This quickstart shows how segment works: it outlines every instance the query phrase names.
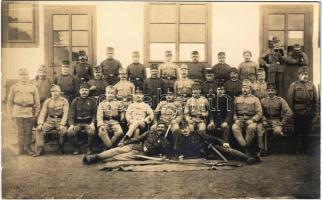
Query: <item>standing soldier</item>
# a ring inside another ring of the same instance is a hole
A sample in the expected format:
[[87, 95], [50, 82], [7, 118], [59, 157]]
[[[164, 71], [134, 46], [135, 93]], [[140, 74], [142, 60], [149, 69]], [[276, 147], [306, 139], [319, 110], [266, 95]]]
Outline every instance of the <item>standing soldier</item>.
[[44, 138], [46, 134], [55, 129], [58, 131], [59, 137], [59, 144], [58, 142], [59, 149], [59, 153], [63, 154], [64, 137], [65, 137], [67, 131], [67, 127], [66, 127], [69, 108], [68, 100], [61, 96], [61, 88], [57, 85], [51, 85], [50, 89], [51, 97], [47, 99], [44, 103], [38, 119], [38, 125], [36, 135], [36, 150], [35, 157], [42, 155], [44, 152]]
[[205, 70], [205, 74], [206, 80], [201, 84], [202, 90], [202, 95], [206, 97], [209, 95], [215, 94], [217, 90], [218, 84], [215, 80], [214, 77], [214, 73], [212, 69], [210, 68], [206, 68]]
[[175, 81], [178, 79], [179, 79], [179, 69], [177, 65], [172, 62], [172, 52], [168, 50], [168, 51], [165, 52], [165, 63], [161, 64], [158, 69], [158, 76], [163, 79], [166, 84], [166, 88], [169, 88], [173, 90]]
[[284, 54], [284, 50], [280, 47], [280, 39], [276, 37], [273, 37], [273, 48], [268, 50], [260, 56], [259, 61], [260, 65], [267, 69], [267, 76], [268, 74], [267, 82], [275, 84], [278, 90], [281, 94], [283, 94], [284, 84], [283, 76], [284, 72], [284, 63], [286, 59]]
[[[286, 123], [292, 116], [292, 111], [285, 100], [281, 97], [276, 96], [277, 92], [274, 84], [269, 84], [267, 88], [268, 97], [263, 98], [261, 101], [263, 112], [262, 123], [259, 123], [257, 129], [259, 147], [261, 152], [261, 155], [266, 153], [264, 149], [263, 138], [266, 129], [266, 132], [269, 128], [275, 136], [283, 136], [283, 127]], [[266, 134], [268, 133], [267, 131]]]
[[72, 153], [75, 155], [79, 154], [80, 150], [77, 138], [77, 134], [82, 130], [85, 130], [88, 136], [88, 141], [87, 154], [92, 154], [92, 148], [93, 138], [95, 134], [96, 112], [97, 111], [96, 100], [95, 98], [89, 97], [89, 84], [85, 82], [81, 84], [79, 92], [81, 96], [74, 99], [71, 104], [70, 111], [68, 117], [68, 125], [69, 123], [68, 134], [69, 140], [76, 150]]
[[160, 78], [159, 79], [157, 75], [158, 73], [158, 67], [156, 64], [152, 64], [150, 69], [151, 77], [145, 80], [143, 86], [143, 91], [146, 97], [146, 98], [150, 98], [150, 104], [152, 109], [155, 109], [158, 104], [162, 94], [164, 94], [166, 91], [166, 86], [164, 81]]
[[79, 79], [69, 73], [70, 63], [69, 61], [63, 61], [62, 66], [62, 72], [60, 76], [55, 77], [54, 83], [60, 86], [62, 93], [63, 97], [64, 97], [70, 102], [77, 96], [77, 92], [79, 87]]
[[234, 99], [238, 96], [241, 95], [242, 89], [242, 83], [238, 78], [238, 70], [236, 68], [232, 67], [229, 71], [230, 80], [229, 78], [229, 80], [225, 82], [224, 87], [227, 95], [228, 95]]
[[74, 75], [77, 76], [81, 83], [84, 82], [88, 82], [93, 76], [93, 70], [92, 66], [88, 63], [88, 57], [85, 52], [86, 51], [80, 50], [78, 54], [78, 61], [74, 67]]
[[[116, 100], [115, 97], [116, 92], [114, 87], [113, 86], [109, 86], [107, 87], [106, 88], [106, 100], [103, 101], [99, 104], [97, 112], [97, 125], [99, 129], [99, 136], [105, 145], [107, 149], [111, 148], [116, 142], [119, 138], [123, 136], [123, 131], [120, 125], [119, 121], [124, 121], [125, 119], [125, 114], [124, 116], [125, 110], [121, 102]], [[109, 136], [113, 135], [111, 138]]]
[[20, 68], [18, 72], [18, 76], [19, 82], [12, 86], [10, 89], [7, 101], [7, 106], [9, 115], [13, 114], [12, 115], [12, 119], [13, 118], [18, 129], [18, 136], [19, 154], [26, 153], [29, 155], [33, 155], [30, 145], [31, 145], [32, 133], [34, 118], [39, 115], [40, 108], [40, 104], [38, 91], [36, 87], [29, 82], [29, 76], [28, 72], [26, 68]]
[[182, 64], [180, 69], [181, 77], [181, 78], [175, 81], [174, 86], [174, 91], [176, 95], [184, 97], [191, 97], [192, 93], [191, 88], [194, 83], [194, 81], [188, 78], [188, 67], [186, 64]]
[[128, 105], [131, 101], [132, 96], [133, 96], [135, 91], [135, 87], [133, 83], [127, 80], [127, 74], [125, 69], [121, 68], [120, 67], [119, 73], [120, 81], [114, 85], [114, 87], [116, 91], [116, 97], [120, 100], [125, 102], [125, 105]]
[[187, 122], [188, 122], [190, 131], [194, 131], [195, 129], [199, 130], [200, 133], [205, 134], [206, 132], [206, 120], [208, 116], [208, 112], [209, 104], [208, 100], [205, 97], [201, 96], [201, 88], [200, 84], [196, 83], [195, 83], [192, 88], [192, 96], [187, 102], [185, 106], [184, 113], [184, 117]]
[[[262, 118], [262, 109], [260, 101], [257, 97], [253, 96], [251, 92], [251, 83], [248, 79], [244, 79], [242, 86], [242, 95], [235, 98], [234, 103], [234, 123], [232, 127], [233, 134], [237, 141], [245, 150], [248, 155], [250, 152], [250, 147], [254, 139], [258, 121]], [[244, 138], [242, 133], [243, 129], [246, 129], [246, 137]]]
[[129, 125], [128, 126], [129, 128], [126, 134], [123, 138], [120, 143], [121, 143], [121, 146], [125, 140], [129, 138], [136, 137], [147, 129], [149, 124], [151, 123], [154, 117], [154, 115], [153, 111], [149, 105], [143, 102], [143, 95], [142, 91], [138, 90], [137, 90], [134, 96], [134, 103], [130, 104], [126, 112], [126, 119]]
[[32, 80], [31, 81], [32, 84], [35, 85], [38, 90], [39, 95], [40, 99], [40, 106], [41, 108], [43, 104], [46, 99], [50, 97], [50, 90], [51, 82], [49, 78], [47, 76], [47, 70], [45, 66], [43, 65], [39, 67], [37, 72], [38, 72], [37, 76]]
[[233, 116], [232, 98], [229, 96], [225, 94], [225, 90], [223, 86], [219, 86], [216, 91], [217, 95], [213, 95], [211, 99], [209, 101], [210, 105], [209, 106], [209, 123], [207, 129], [210, 130], [214, 130], [215, 134], [219, 129], [222, 133], [222, 137], [224, 141], [224, 145], [225, 147], [229, 147], [230, 128], [232, 124]]
[[112, 47], [107, 47], [107, 54], [106, 52], [107, 57], [100, 65], [102, 69], [103, 74], [103, 78], [106, 80], [109, 85], [114, 85], [117, 83], [118, 79], [118, 72], [120, 68], [122, 68], [121, 62], [115, 59], [114, 58], [114, 48]]
[[312, 82], [309, 81], [309, 68], [306, 66], [299, 68], [298, 73], [299, 80], [292, 83], [288, 90], [288, 96], [287, 94], [289, 104], [294, 113], [294, 124], [295, 148], [297, 154], [306, 151], [306, 140], [308, 132], [311, 130], [312, 125], [317, 109], [318, 100], [317, 93], [316, 89]]
[[257, 81], [253, 84], [252, 88], [253, 86], [252, 92], [253, 90], [253, 95], [260, 99], [267, 97], [267, 82], [265, 80], [265, 70], [263, 68], [259, 68], [257, 72]]
[[132, 55], [132, 57], [133, 63], [128, 66], [127, 69], [128, 80], [132, 82], [135, 86], [136, 89], [138, 87], [142, 89], [143, 87], [143, 83], [146, 78], [146, 71], [144, 65], [139, 62], [140, 58], [139, 52], [138, 51], [134, 51]]
[[102, 71], [100, 66], [98, 66], [93, 69], [94, 73], [94, 79], [93, 79], [88, 82], [90, 86], [90, 96], [94, 96], [97, 97], [102, 95], [105, 94], [105, 89], [108, 85], [106, 81], [103, 79], [102, 75]]
[[285, 72], [287, 75], [285, 78], [285, 85], [288, 86], [293, 82], [297, 80], [297, 76], [298, 70], [301, 66], [309, 66], [309, 62], [308, 57], [301, 49], [301, 46], [298, 44], [294, 44], [293, 47], [293, 49], [288, 52], [288, 55], [286, 60], [287, 64], [285, 71]]
[[251, 60], [252, 54], [250, 50], [244, 50], [243, 54], [244, 58], [245, 61], [241, 63], [238, 67], [239, 74], [239, 78], [242, 82], [244, 79], [248, 79], [253, 83], [256, 81], [257, 71], [259, 67], [257, 63]]
[[198, 81], [196, 82], [202, 83], [205, 79], [205, 74], [206, 64], [199, 62], [199, 52], [195, 50], [194, 52], [193, 50], [191, 54], [192, 62], [188, 64], [188, 69], [189, 71], [188, 78], [192, 79], [194, 81]]
[[213, 70], [215, 75], [215, 79], [216, 81], [221, 83], [222, 84], [229, 80], [229, 71], [231, 67], [232, 66], [227, 65], [225, 61], [226, 59], [225, 52], [220, 52], [216, 55], [218, 55], [218, 61], [219, 63], [213, 66], [212, 69]]

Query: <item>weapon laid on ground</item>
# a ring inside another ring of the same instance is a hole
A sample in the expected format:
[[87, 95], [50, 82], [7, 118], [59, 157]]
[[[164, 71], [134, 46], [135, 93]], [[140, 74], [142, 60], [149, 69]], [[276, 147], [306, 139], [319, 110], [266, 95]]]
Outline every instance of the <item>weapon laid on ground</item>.
[[228, 162], [228, 160], [215, 148], [211, 143], [207, 146], [209, 147], [213, 150], [226, 162]]

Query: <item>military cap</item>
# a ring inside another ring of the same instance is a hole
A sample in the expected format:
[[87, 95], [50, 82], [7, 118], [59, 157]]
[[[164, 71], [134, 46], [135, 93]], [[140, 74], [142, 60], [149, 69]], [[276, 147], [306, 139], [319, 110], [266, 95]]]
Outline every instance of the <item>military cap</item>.
[[158, 70], [158, 65], [154, 63], [152, 64], [151, 65], [150, 70], [154, 70], [152, 69]]
[[276, 85], [272, 83], [270, 83], [267, 85], [267, 89], [275, 89], [276, 91]]
[[194, 52], [193, 50], [191, 54], [194, 55], [199, 55], [199, 52], [196, 50], [194, 50]]
[[126, 74], [127, 73], [125, 68], [120, 68], [119, 70], [119, 74]]
[[136, 94], [143, 94], [143, 92], [141, 88], [139, 87], [137, 87], [135, 91]]
[[265, 70], [263, 68], [259, 68], [257, 71], [257, 74], [265, 74]]
[[272, 39], [272, 40], [273, 43], [277, 43], [281, 41], [280, 40], [278, 37], [274, 36]]
[[242, 86], [247, 86], [252, 87], [252, 84], [250, 80], [248, 79], [244, 79], [242, 83]]
[[113, 52], [114, 50], [114, 48], [112, 47], [107, 47], [107, 51], [109, 52]]
[[196, 82], [192, 85], [191, 89], [192, 87], [192, 90], [201, 90], [201, 86], [200, 83]]
[[101, 73], [102, 71], [102, 69], [100, 65], [99, 65], [95, 67], [93, 67], [93, 72], [96, 73]]
[[62, 63], [62, 67], [64, 67], [69, 68], [70, 66], [70, 62], [68, 60], [64, 60]]
[[50, 87], [50, 91], [61, 91], [61, 90], [60, 86], [55, 84], [51, 84]]
[[47, 72], [47, 70], [46, 66], [42, 65], [38, 68], [38, 70], [36, 71], [41, 72]]
[[135, 55], [140, 55], [138, 51], [133, 51], [132, 53], [133, 57]]
[[116, 90], [114, 86], [110, 85], [108, 85], [105, 89], [105, 91], [112, 90]]
[[20, 75], [28, 75], [29, 74], [27, 69], [25, 68], [19, 68], [18, 73]]
[[247, 53], [251, 54], [249, 55], [252, 56], [252, 54], [250, 50], [248, 49], [244, 49], [243, 54], [243, 55]]
[[218, 52], [217, 56], [218, 54], [218, 56], [223, 55], [225, 56], [225, 52]]
[[188, 66], [186, 64], [182, 64], [180, 68], [180, 70], [185, 70], [183, 69], [188, 70]]
[[300, 50], [301, 48], [302, 47], [298, 44], [294, 44], [293, 47], [295, 50]]
[[172, 56], [172, 52], [170, 50], [166, 50], [168, 51], [165, 51], [165, 56]]
[[231, 67], [229, 70], [229, 74], [232, 72], [238, 73], [238, 69], [234, 67]]
[[85, 88], [85, 89], [89, 89], [90, 87], [89, 83], [85, 82], [84, 82], [80, 85], [80, 89]]
[[78, 53], [79, 56], [86, 56], [86, 52], [84, 50], [80, 50]]
[[157, 126], [160, 125], [165, 125], [163, 126], [167, 127], [167, 123], [162, 120], [161, 120], [157, 122]]
[[306, 66], [302, 66], [304, 67], [300, 67], [298, 70], [298, 74], [303, 73], [308, 73], [309, 72], [309, 68]]
[[214, 70], [213, 72], [212, 68], [205, 68], [205, 73], [208, 74], [214, 74]]

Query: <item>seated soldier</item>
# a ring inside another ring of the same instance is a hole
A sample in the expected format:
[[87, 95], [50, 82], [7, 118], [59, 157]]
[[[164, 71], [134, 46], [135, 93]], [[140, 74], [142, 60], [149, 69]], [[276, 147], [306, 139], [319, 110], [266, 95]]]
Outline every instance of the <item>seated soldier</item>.
[[128, 106], [126, 113], [126, 119], [128, 123], [129, 128], [126, 134], [122, 139], [120, 143], [120, 146], [127, 138], [131, 138], [136, 136], [145, 131], [148, 127], [148, 126], [152, 121], [154, 117], [154, 115], [153, 111], [149, 105], [143, 102], [143, 94], [141, 90], [137, 90], [134, 96], [134, 102]]
[[199, 83], [195, 83], [192, 87], [192, 96], [187, 102], [185, 106], [184, 112], [184, 116], [185, 120], [189, 123], [189, 126], [192, 132], [196, 127], [200, 132], [204, 133], [206, 130], [206, 119], [208, 116], [208, 111], [209, 103], [207, 99], [205, 97], [201, 96], [201, 87]]
[[114, 85], [114, 87], [116, 91], [116, 96], [118, 100], [120, 100], [124, 101], [124, 105], [127, 106], [130, 104], [131, 100], [132, 97], [135, 91], [135, 87], [133, 83], [127, 80], [127, 73], [125, 69], [121, 68], [120, 67], [119, 74], [120, 81]]
[[261, 101], [263, 112], [262, 123], [259, 123], [257, 129], [259, 147], [261, 152], [261, 155], [265, 155], [266, 153], [264, 150], [263, 137], [264, 133], [268, 131], [274, 134], [274, 136], [283, 136], [283, 126], [287, 121], [287, 120], [291, 118], [293, 114], [292, 111], [285, 100], [281, 97], [277, 96], [277, 92], [276, 88], [274, 84], [269, 84], [267, 88], [268, 97], [263, 98]]
[[[117, 140], [123, 136], [123, 131], [120, 125], [119, 121], [124, 121], [125, 119], [124, 112], [125, 114], [125, 109], [123, 108], [123, 104], [115, 99], [115, 94], [116, 92], [114, 87], [113, 86], [110, 86], [106, 87], [106, 100], [103, 101], [99, 104], [97, 112], [97, 125], [99, 128], [99, 136], [105, 145], [107, 149], [111, 148], [116, 142]], [[113, 135], [111, 139], [110, 135]]]
[[[253, 143], [253, 139], [254, 139], [258, 121], [262, 118], [262, 108], [259, 99], [251, 94], [251, 83], [248, 79], [244, 79], [242, 87], [242, 95], [235, 98], [234, 103], [234, 122], [232, 126], [232, 130], [235, 137], [240, 146], [244, 148], [247, 154], [252, 153], [250, 148]], [[243, 129], [246, 129], [246, 136], [244, 139], [243, 133]]]
[[217, 95], [212, 96], [212, 97], [213, 98], [209, 99], [210, 104], [209, 109], [209, 123], [207, 129], [209, 130], [213, 130], [217, 136], [218, 129], [219, 130], [221, 130], [223, 139], [225, 143], [224, 142], [224, 146], [229, 146], [230, 129], [232, 122], [233, 113], [232, 102], [232, 98], [229, 96], [225, 94], [225, 90], [223, 86], [219, 86], [217, 89]]
[[116, 147], [105, 151], [99, 154], [95, 155], [85, 155], [83, 158], [83, 163], [88, 164], [96, 163], [102, 160], [106, 159], [111, 161], [116, 160], [132, 160], [133, 156], [137, 155], [144, 154], [148, 156], [154, 156], [159, 155], [167, 157], [172, 154], [172, 147], [170, 142], [165, 138], [166, 130], [166, 124], [162, 122], [158, 122], [156, 129], [144, 132], [143, 134], [135, 136], [136, 137], [126, 139], [122, 146]]
[[54, 129], [58, 130], [59, 136], [59, 153], [63, 153], [64, 138], [66, 134], [67, 130], [66, 126], [69, 108], [68, 100], [60, 96], [61, 92], [59, 85], [51, 85], [50, 89], [51, 97], [46, 100], [43, 105], [42, 109], [38, 118], [38, 125], [36, 133], [36, 153], [33, 155], [36, 157], [41, 155], [44, 151], [44, 136], [49, 132]]
[[89, 97], [89, 83], [85, 82], [81, 84], [79, 92], [81, 96], [74, 99], [71, 104], [70, 111], [68, 117], [68, 122], [69, 126], [68, 131], [68, 135], [70, 143], [74, 146], [75, 150], [72, 154], [76, 155], [80, 153], [80, 149], [76, 135], [82, 130], [86, 131], [88, 137], [88, 141], [87, 154], [92, 154], [92, 148], [93, 138], [95, 134], [96, 113], [97, 109], [96, 103], [96, 99], [92, 97]]

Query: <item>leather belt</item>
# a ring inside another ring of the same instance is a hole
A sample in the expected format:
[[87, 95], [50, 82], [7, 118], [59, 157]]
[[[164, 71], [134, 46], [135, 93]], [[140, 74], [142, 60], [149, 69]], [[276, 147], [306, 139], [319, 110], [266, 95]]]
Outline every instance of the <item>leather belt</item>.
[[49, 117], [57, 119], [58, 118], [62, 118], [62, 115], [49, 115]]
[[15, 103], [13, 104], [18, 106], [25, 107], [32, 107], [35, 105], [33, 104], [25, 104]]

